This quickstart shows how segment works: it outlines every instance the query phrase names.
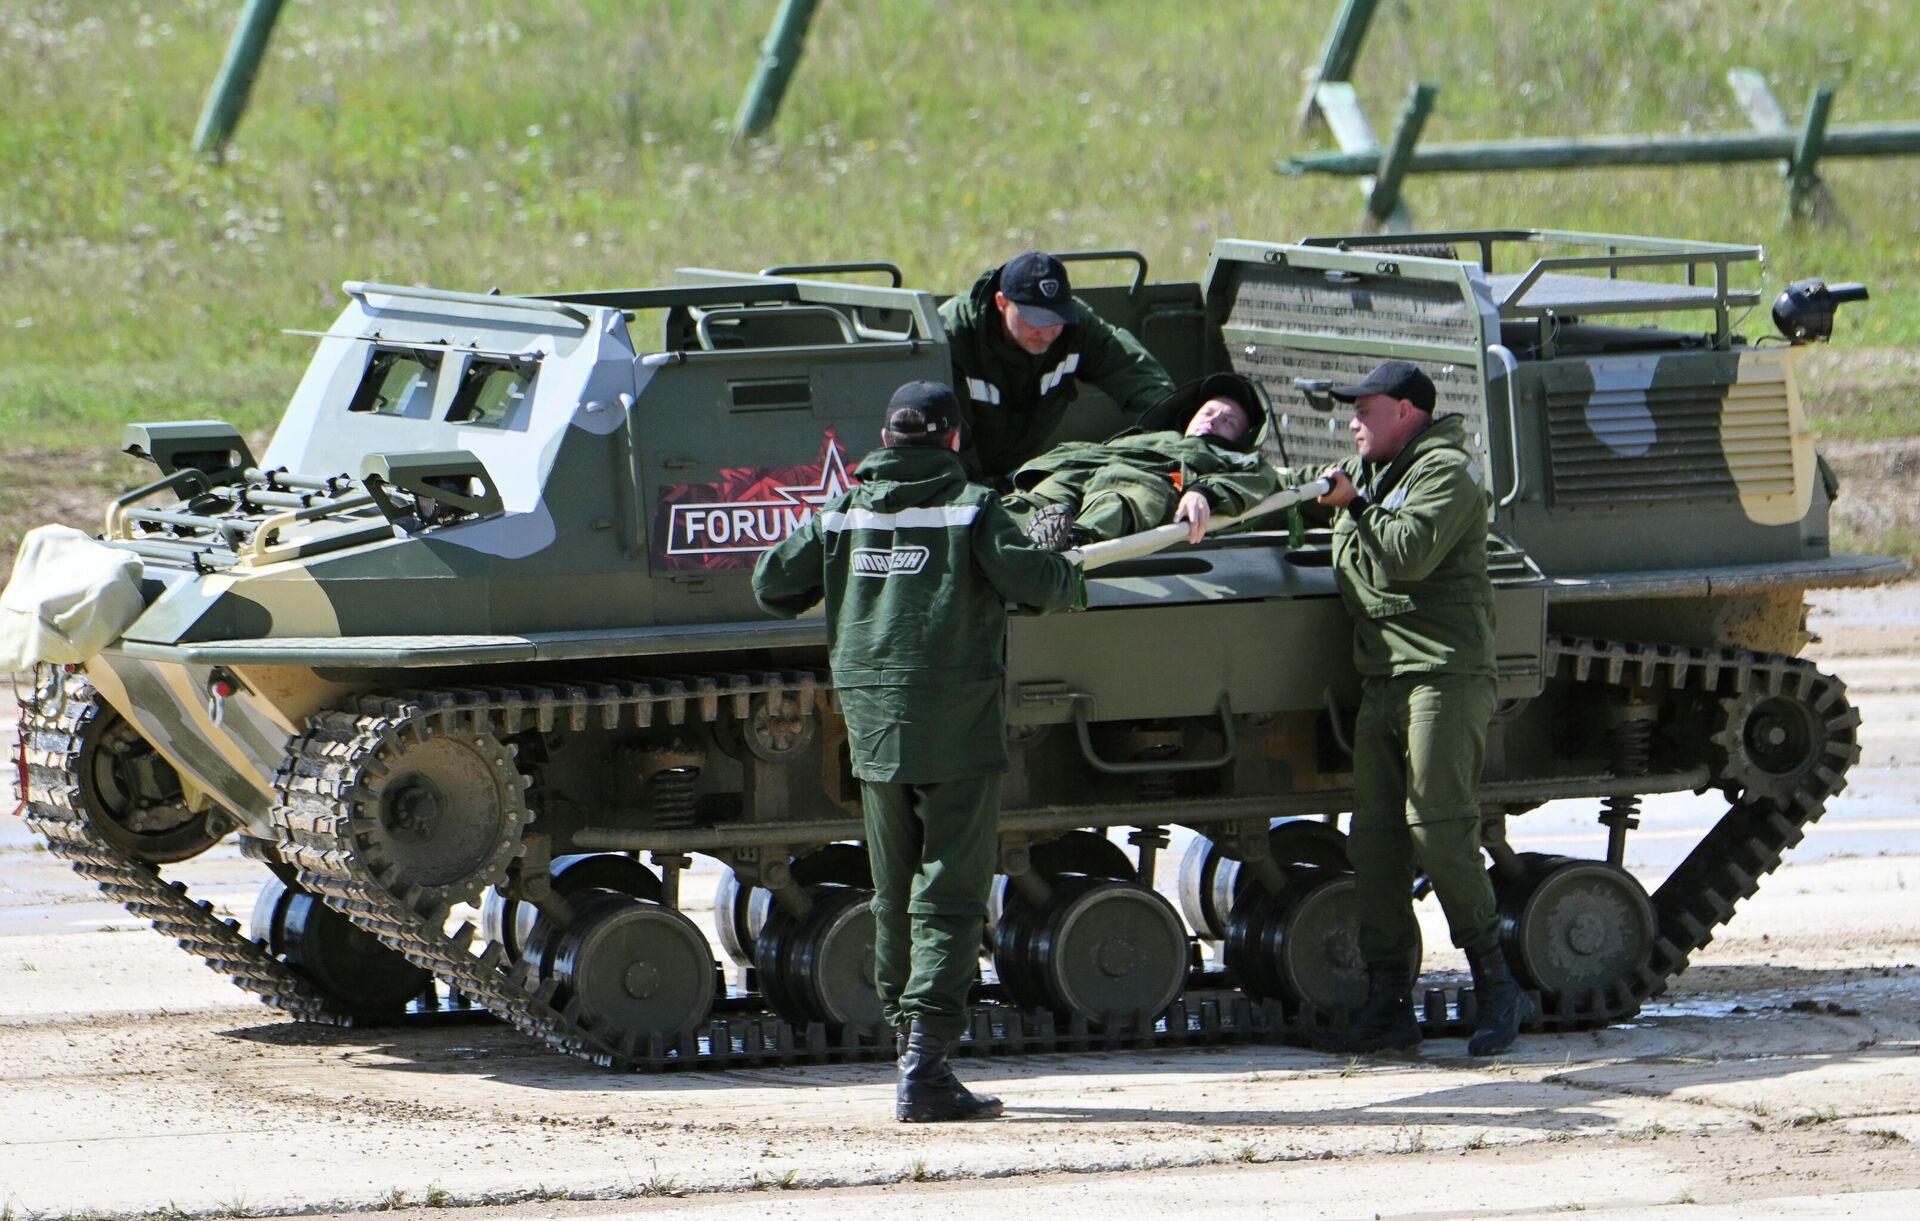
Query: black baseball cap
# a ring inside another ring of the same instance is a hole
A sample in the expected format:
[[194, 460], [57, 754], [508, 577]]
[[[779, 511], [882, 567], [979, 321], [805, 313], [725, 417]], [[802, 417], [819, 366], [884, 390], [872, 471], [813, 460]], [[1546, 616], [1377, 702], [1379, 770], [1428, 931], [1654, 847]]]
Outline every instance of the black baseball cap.
[[1001, 267], [999, 291], [1019, 307], [1022, 318], [1032, 326], [1072, 325], [1079, 319], [1065, 265], [1056, 257], [1040, 252], [1025, 252], [1014, 257]]
[[960, 421], [960, 408], [954, 392], [944, 384], [922, 380], [904, 383], [893, 394], [887, 406], [886, 429], [898, 435], [927, 435], [947, 432]]
[[1432, 413], [1436, 402], [1436, 390], [1433, 382], [1420, 368], [1411, 362], [1397, 359], [1383, 362], [1357, 384], [1335, 387], [1329, 392], [1334, 399], [1351, 403], [1362, 397], [1379, 394], [1408, 401], [1423, 412]]

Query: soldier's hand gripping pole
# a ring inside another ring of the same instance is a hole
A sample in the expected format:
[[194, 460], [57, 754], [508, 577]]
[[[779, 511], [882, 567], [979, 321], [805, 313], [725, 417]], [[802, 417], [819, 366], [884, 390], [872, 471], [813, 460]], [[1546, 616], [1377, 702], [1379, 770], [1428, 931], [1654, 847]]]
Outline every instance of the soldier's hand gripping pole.
[[[1184, 523], [1174, 523], [1109, 541], [1095, 543], [1067, 551], [1066, 556], [1087, 572], [1107, 565], [1152, 554], [1188, 538], [1188, 526]], [[1327, 494], [1331, 489], [1331, 482], [1324, 477], [1278, 491], [1237, 516], [1214, 516], [1209, 522], [1207, 532], [1213, 534], [1250, 519], [1289, 508]]]

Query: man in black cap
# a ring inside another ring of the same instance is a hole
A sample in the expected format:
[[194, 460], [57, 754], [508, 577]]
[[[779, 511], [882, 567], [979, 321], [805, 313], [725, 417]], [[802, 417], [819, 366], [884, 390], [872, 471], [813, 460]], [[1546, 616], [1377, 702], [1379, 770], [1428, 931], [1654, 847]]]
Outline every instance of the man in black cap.
[[902, 1035], [897, 1118], [912, 1122], [992, 1117], [1001, 1103], [968, 1092], [946, 1064], [950, 1049], [969, 1025], [968, 995], [977, 968], [990, 885], [998, 862], [998, 793], [1007, 765], [1002, 662], [1008, 603], [1049, 612], [1068, 608], [1080, 588], [1079, 572], [1065, 557], [1033, 547], [988, 487], [969, 482], [958, 456], [960, 407], [948, 386], [922, 381], [900, 386], [889, 403], [881, 448], [867, 455], [857, 468], [858, 486], [827, 504], [758, 562], [753, 577], [754, 596], [768, 612], [790, 619], [824, 600], [832, 671], [855, 775], [860, 779], [874, 892], [875, 980], [887, 1019]]
[[1433, 381], [1411, 362], [1389, 359], [1357, 384], [1334, 388], [1333, 397], [1352, 404], [1357, 456], [1324, 472], [1334, 486], [1319, 502], [1334, 509], [1334, 565], [1340, 592], [1354, 623], [1354, 661], [1364, 684], [1354, 741], [1355, 805], [1348, 848], [1357, 886], [1360, 952], [1368, 973], [1368, 996], [1348, 1029], [1322, 1038], [1322, 1049], [1347, 1053], [1413, 1048], [1421, 1038], [1411, 1005], [1416, 929], [1410, 896], [1417, 865], [1424, 869], [1445, 912], [1454, 944], [1465, 950], [1473, 973], [1479, 1017], [1467, 1049], [1473, 1055], [1495, 1055], [1511, 1046], [1531, 1004], [1512, 978], [1502, 946], [1495, 897], [1482, 860], [1477, 793], [1496, 682], [1492, 588], [1486, 563], [1487, 499], [1460, 415], [1435, 416], [1436, 392]]
[[1001, 478], [1046, 449], [1083, 378], [1108, 395], [1126, 416], [1134, 416], [1173, 390], [1173, 383], [1159, 362], [1127, 331], [1110, 325], [1073, 296], [1065, 265], [1051, 254], [1026, 251], [979, 278], [968, 293], [949, 299], [940, 310], [951, 344], [954, 386], [962, 401], [967, 425], [962, 454], [976, 474]]
[[1279, 489], [1279, 476], [1256, 452], [1264, 412], [1252, 383], [1234, 373], [1219, 373], [1181, 387], [1146, 412], [1136, 426], [1104, 442], [1065, 442], [1015, 471], [1006, 505], [1025, 520], [1030, 537], [1056, 549], [1125, 536], [1172, 522], [1186, 522], [1191, 543], [1202, 539], [1214, 514], [1239, 515]]

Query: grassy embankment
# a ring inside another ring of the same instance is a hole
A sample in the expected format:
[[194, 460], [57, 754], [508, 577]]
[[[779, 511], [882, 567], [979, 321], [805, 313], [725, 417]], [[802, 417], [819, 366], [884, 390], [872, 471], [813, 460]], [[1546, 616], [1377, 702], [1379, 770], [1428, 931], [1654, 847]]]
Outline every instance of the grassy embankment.
[[[1045, 5], [897, 0], [822, 6], [801, 70], [770, 140], [733, 150], [725, 133], [776, 0], [664, 0], [639, 8], [612, 0], [343, 1], [289, 5], [231, 157], [213, 167], [186, 149], [239, 5], [237, 0], [51, 0], [0, 9], [0, 410], [0, 534], [86, 507], [137, 473], [110, 449], [127, 419], [218, 417], [258, 433], [273, 422], [310, 345], [279, 330], [326, 326], [348, 277], [510, 290], [646, 284], [678, 265], [754, 267], [777, 261], [894, 258], [915, 284], [959, 288], [981, 267], [1020, 247], [1136, 246], [1160, 278], [1198, 278], [1215, 236], [1273, 239], [1352, 228], [1359, 206], [1350, 180], [1276, 177], [1275, 157], [1329, 140], [1292, 133], [1302, 73], [1315, 62], [1330, 6], [1305, 0], [1230, 0], [1185, 7], [1145, 0], [1067, 0]], [[1920, 0], [1839, 0], [1819, 6], [1722, 0], [1623, 0], [1558, 8], [1499, 0], [1383, 5], [1361, 59], [1360, 95], [1384, 133], [1416, 79], [1443, 85], [1426, 139], [1743, 128], [1724, 69], [1756, 66], [1795, 114], [1817, 84], [1839, 85], [1834, 122], [1920, 117]], [[1424, 225], [1538, 225], [1765, 243], [1769, 290], [1805, 274], [1868, 281], [1876, 300], [1842, 315], [1842, 350], [1920, 348], [1920, 158], [1827, 164], [1845, 227], [1788, 226], [1775, 166], [1410, 179], [1406, 196]], [[1911, 378], [1851, 378], [1845, 358], [1823, 361], [1809, 391], [1823, 437], [1878, 443], [1920, 434]]]

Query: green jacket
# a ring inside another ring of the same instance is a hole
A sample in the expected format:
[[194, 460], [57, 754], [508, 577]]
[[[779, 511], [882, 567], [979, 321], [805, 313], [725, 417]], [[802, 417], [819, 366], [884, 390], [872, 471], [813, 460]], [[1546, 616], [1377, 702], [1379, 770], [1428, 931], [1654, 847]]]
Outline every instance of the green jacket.
[[1110, 325], [1076, 297], [1079, 322], [1066, 327], [1047, 351], [1035, 357], [1008, 340], [993, 297], [999, 285], [997, 269], [978, 278], [969, 293], [950, 299], [939, 308], [951, 342], [953, 385], [966, 417], [963, 454], [972, 470], [991, 476], [1003, 475], [1045, 450], [1083, 379], [1105, 392], [1129, 418], [1136, 415], [1174, 390], [1173, 383], [1161, 364], [1127, 331]]
[[1027, 491], [1052, 476], [1080, 476], [1080, 483], [1105, 466], [1125, 466], [1153, 474], [1167, 476], [1179, 492], [1200, 491], [1214, 511], [1229, 515], [1241, 513], [1279, 489], [1279, 475], [1255, 453], [1243, 453], [1175, 430], [1124, 433], [1106, 442], [1066, 442], [1022, 466], [1013, 475], [1014, 488]]
[[987, 487], [968, 482], [958, 457], [944, 449], [903, 447], [874, 451], [855, 470], [860, 486], [828, 503], [758, 561], [752, 580], [756, 599], [770, 613], [791, 619], [824, 599], [833, 679], [848, 732], [854, 775], [865, 780], [926, 784], [1006, 771], [1003, 693], [1006, 606], [1009, 602], [1048, 612], [1068, 607], [1078, 591], [1079, 572], [1063, 555], [1034, 548]]
[[1364, 508], [1339, 512], [1334, 521], [1334, 563], [1340, 591], [1354, 622], [1354, 661], [1361, 675], [1381, 676], [1411, 673], [1495, 674], [1493, 595], [1486, 562], [1487, 502], [1476, 462], [1468, 451], [1462, 416], [1441, 416], [1411, 440], [1390, 464], [1365, 463], [1356, 456], [1342, 465], [1366, 499]]

